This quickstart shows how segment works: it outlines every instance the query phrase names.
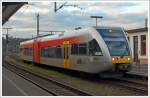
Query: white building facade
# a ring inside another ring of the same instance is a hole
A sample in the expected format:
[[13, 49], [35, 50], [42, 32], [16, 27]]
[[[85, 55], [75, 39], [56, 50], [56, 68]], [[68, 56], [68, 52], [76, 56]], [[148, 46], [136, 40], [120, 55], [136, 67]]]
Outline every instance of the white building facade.
[[134, 29], [125, 31], [128, 33], [128, 37], [132, 52], [133, 61], [137, 64], [148, 64], [148, 28], [141, 28], [137, 29]]

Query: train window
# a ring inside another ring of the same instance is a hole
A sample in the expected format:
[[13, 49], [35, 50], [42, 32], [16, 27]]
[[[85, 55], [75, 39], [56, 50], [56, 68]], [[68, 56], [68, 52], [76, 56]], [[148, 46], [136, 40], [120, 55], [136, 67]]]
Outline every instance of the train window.
[[33, 49], [31, 48], [29, 48], [29, 55], [31, 56], [33, 53]]
[[57, 46], [48, 46], [46, 47], [41, 47], [41, 56], [44, 57], [57, 58], [61, 58], [62, 56], [61, 47], [59, 46], [55, 47]]
[[50, 57], [54, 58], [55, 56], [55, 48], [57, 47], [49, 47], [49, 57]]
[[71, 54], [78, 54], [78, 44], [72, 44], [71, 49]]
[[60, 46], [57, 46], [56, 48], [55, 55], [56, 53], [56, 58], [62, 58], [62, 54], [61, 50], [62, 50]]
[[107, 38], [120, 38], [124, 37], [124, 34], [122, 29], [118, 28], [114, 29], [97, 29], [97, 30], [101, 35], [104, 39]]
[[44, 47], [41, 47], [40, 52], [41, 57], [44, 57]]
[[31, 48], [29, 48], [29, 55], [30, 57], [33, 53], [33, 49]]
[[44, 47], [44, 57], [49, 57], [49, 47]]
[[87, 44], [85, 43], [83, 44], [79, 44], [78, 49], [79, 49], [78, 53], [80, 54], [78, 55], [86, 55], [87, 53]]
[[33, 49], [31, 48], [24, 48], [23, 50], [23, 54], [27, 56], [29, 56], [33, 55]]
[[99, 46], [96, 40], [94, 39], [90, 41], [89, 44], [89, 55], [97, 56], [101, 56], [102, 54], [101, 48]]
[[79, 47], [87, 47], [87, 44], [86, 43], [83, 43], [79, 44]]
[[23, 50], [23, 48], [19, 48], [19, 51], [22, 52]]
[[49, 48], [47, 47], [41, 47], [41, 56], [44, 57], [48, 57], [49, 53], [48, 55]]
[[23, 50], [23, 54], [26, 55], [25, 47]]
[[24, 48], [24, 55], [27, 55], [27, 50], [28, 49]]
[[42, 58], [44, 53], [43, 52], [43, 47], [41, 47], [40, 50], [40, 55]]
[[28, 48], [25, 48], [25, 55], [28, 55]]

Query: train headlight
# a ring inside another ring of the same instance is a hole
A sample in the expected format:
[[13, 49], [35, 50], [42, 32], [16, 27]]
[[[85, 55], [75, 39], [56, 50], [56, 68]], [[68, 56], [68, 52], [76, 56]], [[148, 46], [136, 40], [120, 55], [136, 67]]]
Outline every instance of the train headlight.
[[128, 57], [128, 60], [130, 60], [132, 59]]
[[112, 58], [113, 62], [115, 59], [116, 58]]

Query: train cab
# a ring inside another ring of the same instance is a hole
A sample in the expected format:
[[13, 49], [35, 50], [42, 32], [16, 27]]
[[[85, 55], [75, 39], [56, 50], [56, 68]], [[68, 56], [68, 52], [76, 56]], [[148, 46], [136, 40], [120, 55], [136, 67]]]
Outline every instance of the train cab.
[[126, 34], [122, 28], [118, 27], [113, 27], [109, 28], [103, 27], [99, 27], [101, 28], [96, 28], [97, 32], [99, 32], [99, 33], [103, 39], [108, 48], [110, 54], [112, 65], [113, 63], [116, 67], [116, 68], [121, 70], [128, 71], [131, 69], [132, 60], [131, 55], [131, 51], [128, 41]]

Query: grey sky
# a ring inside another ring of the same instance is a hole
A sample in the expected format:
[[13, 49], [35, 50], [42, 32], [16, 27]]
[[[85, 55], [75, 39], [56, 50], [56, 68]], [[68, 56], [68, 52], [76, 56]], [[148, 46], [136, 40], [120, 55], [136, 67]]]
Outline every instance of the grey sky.
[[[14, 28], [10, 31], [11, 33], [10, 35], [14, 37], [29, 38], [36, 35], [36, 14], [40, 12], [40, 29], [43, 30], [64, 30], [73, 29], [80, 26], [84, 28], [85, 27], [94, 26], [95, 24], [95, 20], [90, 18], [91, 15], [99, 15], [105, 17], [97, 22], [99, 23], [97, 24], [104, 26], [120, 26], [126, 29], [132, 29], [137, 28], [144, 27], [145, 18], [148, 18], [148, 3], [146, 2], [67, 2], [67, 4], [65, 5], [75, 5], [75, 8], [74, 6], [65, 6], [56, 13], [54, 11], [54, 2], [32, 2], [33, 5], [25, 5], [14, 14], [10, 19], [4, 26], [5, 27], [10, 27]], [[59, 2], [58, 5], [60, 5], [64, 3], [65, 2]], [[40, 32], [40, 34], [45, 34], [44, 32]], [[3, 33], [7, 33], [4, 31], [3, 29]]]

